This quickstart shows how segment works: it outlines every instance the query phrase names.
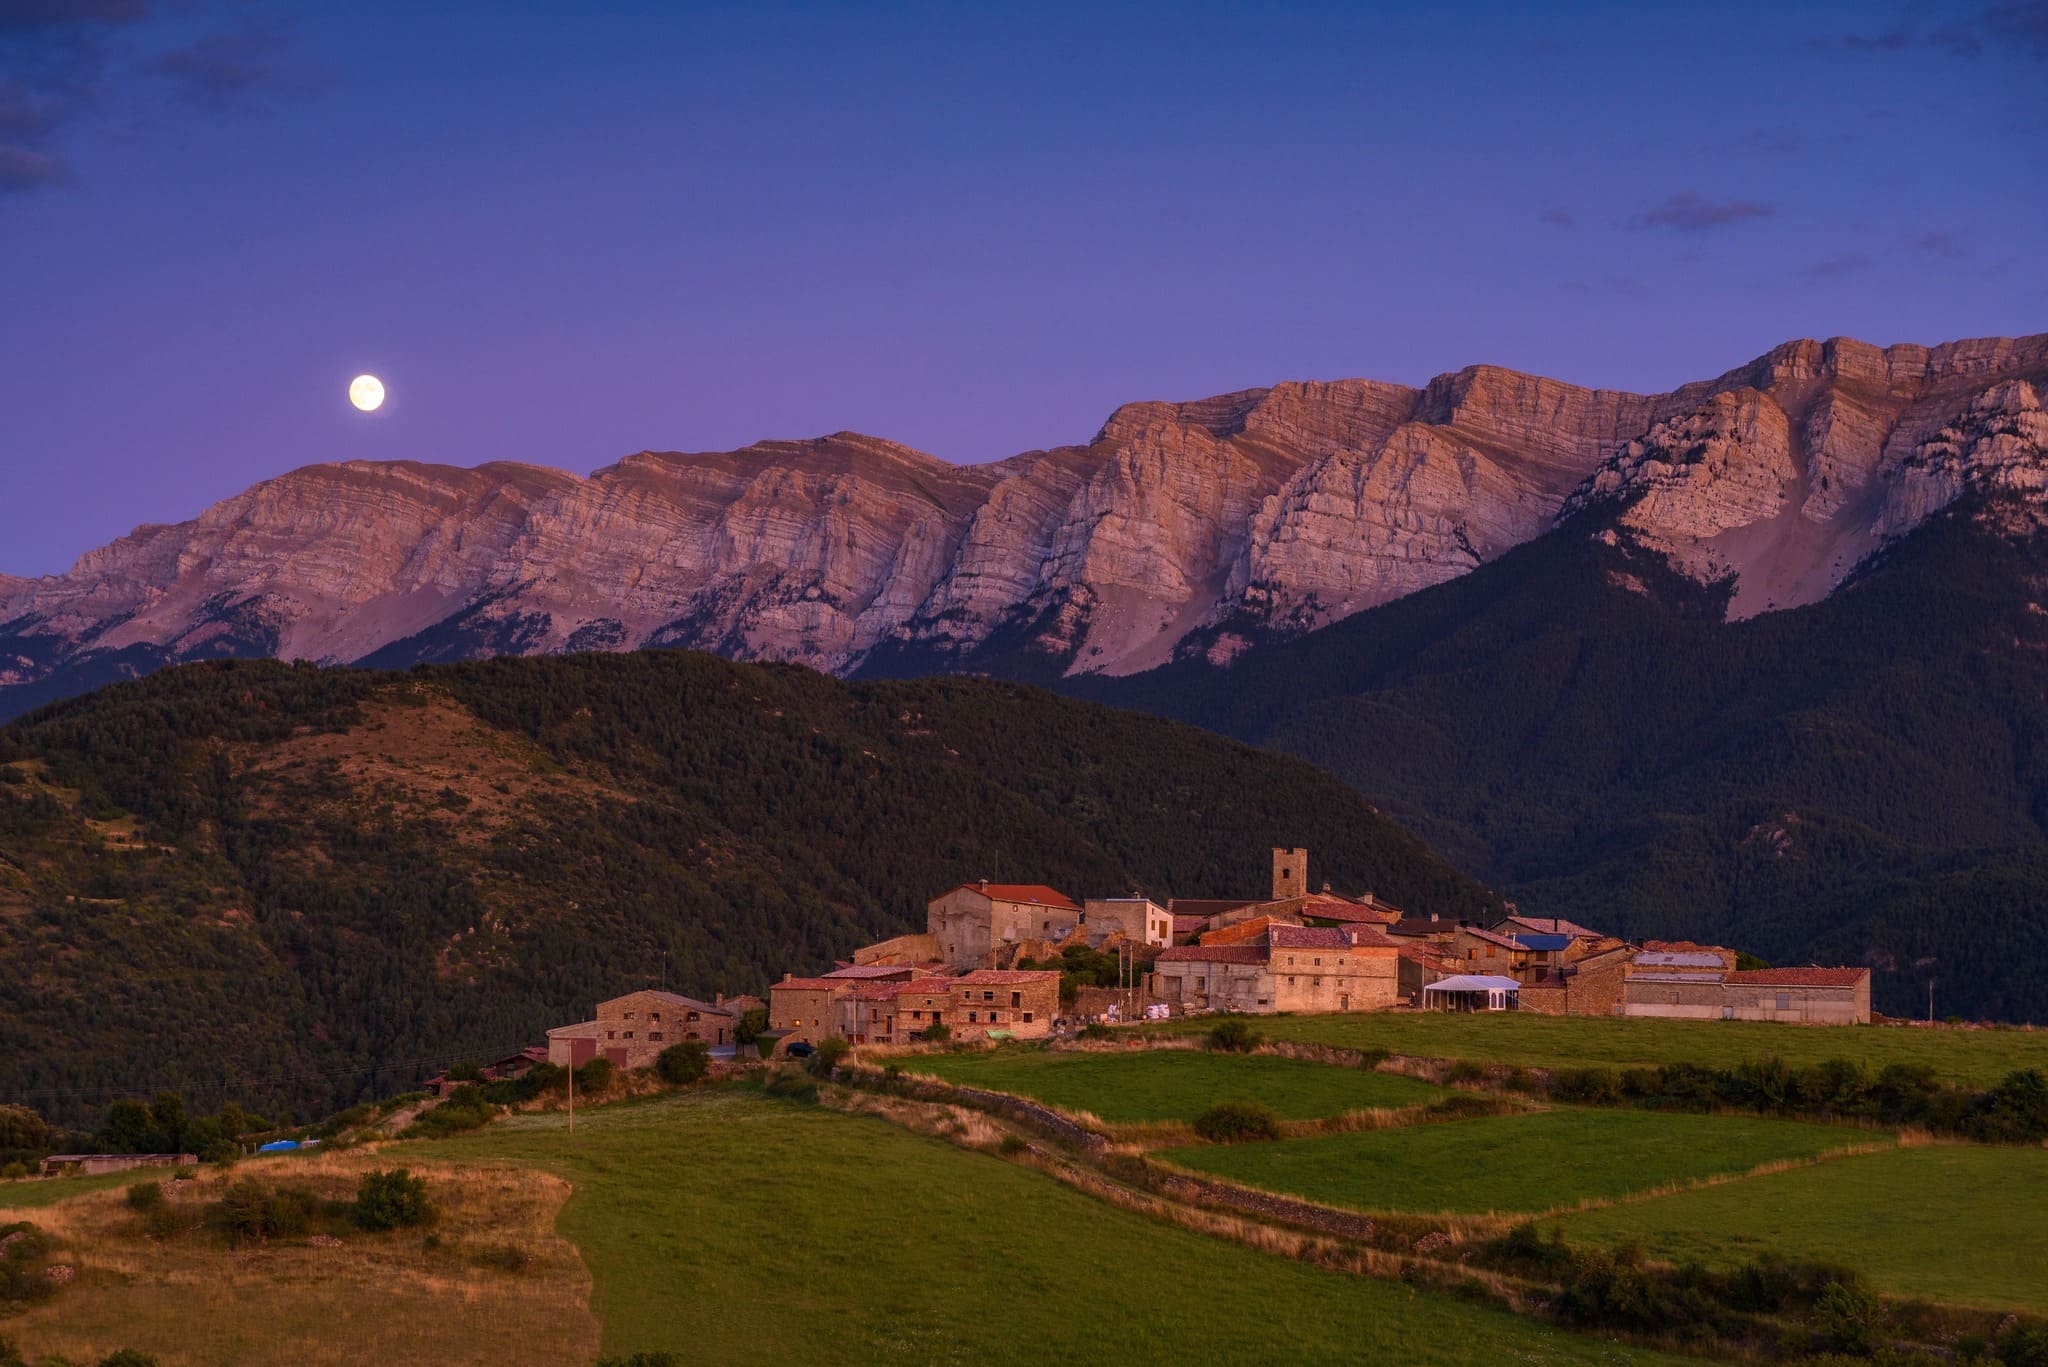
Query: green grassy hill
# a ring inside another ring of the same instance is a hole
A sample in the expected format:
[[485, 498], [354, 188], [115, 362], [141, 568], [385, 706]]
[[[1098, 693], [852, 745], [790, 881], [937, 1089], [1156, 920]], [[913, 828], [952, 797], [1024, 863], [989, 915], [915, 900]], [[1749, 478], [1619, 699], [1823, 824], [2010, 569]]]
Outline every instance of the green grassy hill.
[[2048, 570], [2048, 537], [2023, 517], [1967, 500], [1925, 525], [1823, 603], [1735, 622], [1722, 620], [1724, 590], [1681, 579], [1655, 555], [1598, 539], [1599, 524], [1581, 519], [1458, 578], [1285, 644], [1250, 651], [1229, 669], [1188, 662], [1133, 678], [1064, 684], [1099, 699], [1180, 718], [1314, 761], [1373, 797], [1459, 864], [1537, 914], [1560, 914], [1636, 937], [1690, 937], [1740, 946], [1774, 961], [1870, 964], [1878, 1009], [1900, 1015], [1924, 1012], [1932, 978], [1937, 1013], [2048, 1021], [2048, 620], [2037, 599]]
[[1492, 897], [1324, 772], [1189, 728], [994, 681], [959, 679], [849, 686], [801, 668], [739, 665], [691, 653], [501, 659], [394, 675], [245, 661], [186, 666], [55, 706], [0, 730], [0, 1094], [70, 1123], [91, 1122], [114, 1098], [175, 1087], [208, 1111], [226, 1099], [313, 1113], [404, 1088], [446, 1061], [513, 1049], [587, 1013], [597, 998], [656, 982], [694, 993], [761, 991], [784, 971], [816, 972], [861, 943], [923, 925], [925, 900], [955, 882], [980, 876], [1040, 879], [1078, 895], [1263, 892], [1271, 845], [1309, 846], [1318, 877], [1445, 913], [1481, 914]]

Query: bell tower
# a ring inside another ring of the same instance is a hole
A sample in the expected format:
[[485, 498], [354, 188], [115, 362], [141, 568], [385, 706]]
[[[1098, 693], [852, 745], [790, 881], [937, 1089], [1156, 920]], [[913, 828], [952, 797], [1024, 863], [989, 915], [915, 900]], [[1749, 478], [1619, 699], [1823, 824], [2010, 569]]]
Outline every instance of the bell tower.
[[1291, 849], [1275, 847], [1272, 852], [1272, 900], [1278, 900], [1305, 896], [1308, 888], [1307, 852], [1305, 848]]

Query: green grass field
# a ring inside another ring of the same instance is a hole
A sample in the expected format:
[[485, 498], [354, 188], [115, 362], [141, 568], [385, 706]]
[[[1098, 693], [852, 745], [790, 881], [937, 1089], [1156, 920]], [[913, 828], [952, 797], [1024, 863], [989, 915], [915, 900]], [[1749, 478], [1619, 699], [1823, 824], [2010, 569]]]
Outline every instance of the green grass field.
[[902, 1061], [908, 1071], [927, 1073], [952, 1082], [1027, 1096], [1057, 1107], [1090, 1112], [1110, 1123], [1174, 1120], [1191, 1121], [1219, 1100], [1265, 1103], [1284, 1120], [1328, 1118], [1354, 1109], [1397, 1108], [1426, 1103], [1446, 1094], [1441, 1088], [1403, 1076], [1292, 1059], [1166, 1049], [1125, 1053], [1054, 1053], [1032, 1050], [943, 1054]]
[[1899, 1294], [1979, 1306], [2048, 1311], [2048, 1150], [1939, 1145], [1895, 1149], [1565, 1217], [1561, 1226], [1572, 1240], [1609, 1243], [1639, 1238], [1649, 1255], [1674, 1261], [1737, 1262], [1767, 1250], [1854, 1266], [1882, 1288]]
[[1891, 1141], [1873, 1132], [1779, 1120], [1559, 1107], [1541, 1112], [1387, 1130], [1353, 1132], [1274, 1142], [1174, 1149], [1158, 1155], [1170, 1163], [1258, 1187], [1355, 1209], [1433, 1213], [1540, 1212], [1595, 1198], [1613, 1198], [1699, 1178], [1745, 1172], [1772, 1161], [1808, 1158], [1835, 1148]]
[[1407, 1362], [1463, 1363], [1479, 1357], [1528, 1363], [1637, 1362], [1644, 1354], [1388, 1282], [1350, 1278], [1170, 1227], [1098, 1202], [1035, 1172], [888, 1125], [726, 1088], [606, 1107], [581, 1114], [573, 1146], [558, 1115], [521, 1115], [472, 1136], [387, 1150], [415, 1164], [508, 1158], [543, 1164], [576, 1186], [558, 1224], [590, 1268], [606, 1354], [665, 1348], [709, 1360], [1005, 1362], [1108, 1359], [1151, 1362], [1353, 1361], [1371, 1355]]
[[[1683, 1061], [1724, 1068], [1772, 1054], [1797, 1067], [1841, 1057], [1856, 1060], [1874, 1070], [1894, 1062], [1925, 1064], [1945, 1079], [1987, 1086], [2017, 1068], [2048, 1068], [2048, 1030], [1926, 1030], [1901, 1027], [1804, 1027], [1752, 1022], [1542, 1016], [1534, 1013], [1400, 1013], [1260, 1017], [1253, 1027], [1268, 1037], [1429, 1057], [1459, 1058], [1537, 1067], [1600, 1065], [1622, 1067]], [[1200, 1021], [1142, 1028], [1184, 1034], [1205, 1027]]]
[[[169, 1170], [151, 1169], [146, 1170], [88, 1176], [0, 1182], [0, 1210], [29, 1210], [47, 1206], [79, 1194], [151, 1179], [162, 1181], [170, 1176]], [[188, 1175], [198, 1176], [199, 1169], [186, 1169]]]

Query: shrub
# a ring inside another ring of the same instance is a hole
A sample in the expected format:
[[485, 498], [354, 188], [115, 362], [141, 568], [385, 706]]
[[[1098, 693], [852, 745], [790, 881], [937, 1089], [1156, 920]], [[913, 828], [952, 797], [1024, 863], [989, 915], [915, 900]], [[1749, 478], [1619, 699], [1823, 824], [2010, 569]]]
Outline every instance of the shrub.
[[235, 1239], [258, 1239], [264, 1235], [266, 1227], [266, 1212], [269, 1194], [260, 1182], [249, 1178], [231, 1184], [216, 1205], [216, 1215], [221, 1226]]
[[419, 1226], [431, 1220], [435, 1213], [423, 1180], [410, 1175], [407, 1169], [366, 1172], [360, 1180], [353, 1208], [353, 1218], [360, 1227], [369, 1230], [384, 1230]]
[[0, 1150], [42, 1150], [48, 1142], [48, 1128], [38, 1113], [28, 1107], [16, 1104], [0, 1104]]
[[776, 1068], [763, 1083], [763, 1091], [765, 1095], [796, 1101], [805, 1104], [815, 1103], [818, 1095], [816, 1085], [800, 1072], [786, 1068]]
[[734, 1040], [736, 1044], [743, 1045], [752, 1043], [769, 1028], [769, 1013], [765, 1007], [754, 1007], [744, 1012], [736, 1023], [734, 1029]]
[[449, 1066], [445, 1075], [448, 1080], [459, 1082], [478, 1082], [484, 1080], [481, 1066], [475, 1060], [461, 1060]]
[[11, 1224], [0, 1224], [0, 1241], [11, 1240], [4, 1252], [0, 1252], [0, 1310], [9, 1301], [19, 1302], [43, 1299], [54, 1292], [55, 1286], [45, 1274], [45, 1260], [49, 1251], [49, 1240], [39, 1228], [24, 1221]]
[[17, 1160], [0, 1167], [0, 1180], [16, 1180], [27, 1177], [31, 1171], [27, 1163], [23, 1161]]
[[1114, 1031], [1107, 1024], [1100, 1022], [1090, 1022], [1079, 1031], [1080, 1038], [1092, 1040], [1106, 1040], [1114, 1037]]
[[1276, 1139], [1279, 1132], [1279, 1121], [1270, 1108], [1256, 1103], [1227, 1101], [1213, 1105], [1203, 1112], [1194, 1123], [1195, 1133], [1215, 1144]]
[[656, 1064], [656, 1072], [663, 1081], [675, 1085], [686, 1085], [700, 1080], [706, 1073], [709, 1063], [709, 1049], [700, 1041], [683, 1041], [668, 1047], [659, 1055]]
[[1210, 1050], [1222, 1052], [1248, 1052], [1258, 1047], [1262, 1039], [1245, 1020], [1238, 1018], [1228, 1018], [1219, 1022], [1208, 1032], [1206, 1046]]
[[684, 1358], [680, 1355], [665, 1351], [642, 1351], [623, 1357], [601, 1359], [596, 1367], [684, 1367]]
[[935, 1021], [921, 1032], [920, 1038], [924, 1041], [930, 1043], [948, 1043], [952, 1038], [952, 1030], [942, 1021]]
[[1620, 1099], [1620, 1083], [1612, 1069], [1597, 1067], [1560, 1069], [1553, 1073], [1552, 1093], [1561, 1100], [1594, 1104], [1611, 1104]]
[[807, 1063], [809, 1070], [818, 1077], [828, 1077], [846, 1058], [851, 1051], [851, 1046], [844, 1038], [832, 1037], [819, 1043], [814, 1054]]
[[1029, 1146], [1026, 1140], [1015, 1134], [1006, 1134], [998, 1146], [1000, 1154], [1007, 1157], [1015, 1157], [1025, 1152]]
[[1484, 1081], [1488, 1075], [1488, 1070], [1485, 1065], [1472, 1060], [1460, 1059], [1452, 1062], [1446, 1073], [1446, 1080], [1454, 1084]]
[[192, 1222], [187, 1212], [168, 1202], [160, 1202], [145, 1213], [143, 1219], [144, 1232], [149, 1237], [160, 1240], [168, 1240], [184, 1232]]
[[614, 1066], [610, 1060], [600, 1056], [590, 1060], [576, 1070], [575, 1084], [582, 1091], [594, 1095], [603, 1093], [611, 1087], [614, 1076]]
[[1996, 1339], [1997, 1360], [2006, 1367], [2048, 1367], [2048, 1325], [2040, 1322], [2022, 1322], [2014, 1325]]
[[100, 1359], [97, 1367], [159, 1367], [155, 1357], [130, 1348], [122, 1348]]
[[11, 1340], [0, 1335], [0, 1367], [28, 1367]]
[[141, 1212], [146, 1212], [162, 1204], [164, 1199], [162, 1187], [159, 1182], [152, 1180], [134, 1183], [126, 1188], [125, 1197], [126, 1204], [132, 1209]]
[[1827, 1337], [1830, 1346], [1841, 1352], [1860, 1355], [1868, 1352], [1872, 1343], [1878, 1304], [1875, 1294], [1852, 1280], [1829, 1282], [1815, 1302], [1813, 1313], [1814, 1327]]

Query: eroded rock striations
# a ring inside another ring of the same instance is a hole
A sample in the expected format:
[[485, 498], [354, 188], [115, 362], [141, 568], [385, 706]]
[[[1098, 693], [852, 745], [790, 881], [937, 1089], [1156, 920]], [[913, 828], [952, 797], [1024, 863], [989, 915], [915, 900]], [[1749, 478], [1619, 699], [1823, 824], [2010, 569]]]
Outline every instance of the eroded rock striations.
[[1194, 651], [1219, 661], [1262, 639], [1301, 632], [1460, 574], [1584, 511], [1611, 510], [1604, 534], [1632, 536], [1700, 578], [1728, 581], [1738, 616], [1824, 597], [1864, 557], [1975, 486], [2048, 499], [2040, 392], [2048, 382], [2048, 336], [1881, 348], [1849, 340], [1791, 342], [1726, 375], [1656, 396], [1592, 390], [1482, 365], [1412, 388], [1363, 380], [1290, 383], [1193, 402], [1125, 405], [1090, 442], [969, 467], [856, 433], [696, 454], [642, 452], [588, 476], [501, 462], [468, 469], [404, 462], [315, 465], [257, 485], [184, 524], [142, 527], [50, 578], [0, 580], [0, 695], [30, 696], [182, 659], [231, 653], [394, 664], [486, 654], [687, 645], [743, 659], [793, 660], [828, 670], [955, 667], [1017, 651], [1049, 670], [1133, 672]]

